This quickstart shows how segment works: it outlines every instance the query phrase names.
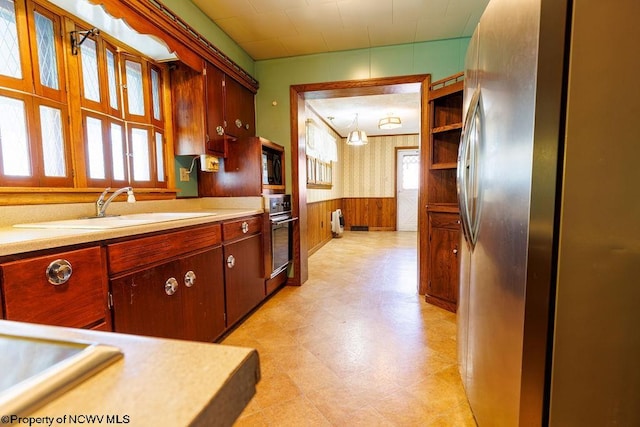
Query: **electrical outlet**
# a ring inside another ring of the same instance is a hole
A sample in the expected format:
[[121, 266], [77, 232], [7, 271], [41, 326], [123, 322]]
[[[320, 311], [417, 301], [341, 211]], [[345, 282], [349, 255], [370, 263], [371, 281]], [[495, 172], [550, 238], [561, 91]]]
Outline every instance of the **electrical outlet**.
[[190, 179], [189, 172], [187, 168], [179, 168], [180, 176], [180, 181], [182, 182], [186, 182], [190, 181]]

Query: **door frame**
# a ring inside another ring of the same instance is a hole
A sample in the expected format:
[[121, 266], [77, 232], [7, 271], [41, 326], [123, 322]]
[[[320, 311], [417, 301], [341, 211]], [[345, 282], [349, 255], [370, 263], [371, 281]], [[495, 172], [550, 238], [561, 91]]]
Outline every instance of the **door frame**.
[[[429, 147], [429, 122], [428, 96], [431, 79], [430, 73], [405, 76], [294, 85], [290, 85], [290, 115], [293, 215], [300, 219], [294, 224], [293, 249], [293, 277], [289, 278], [288, 284], [299, 286], [308, 280], [308, 267], [306, 165], [305, 100], [401, 93], [414, 93], [419, 91], [421, 100], [420, 125], [420, 148]], [[422, 260], [422, 235], [426, 236], [426, 209], [420, 209], [420, 206], [426, 205], [426, 194], [427, 184], [422, 159], [426, 156], [421, 156], [420, 190], [418, 200], [418, 258]], [[418, 262], [418, 276], [424, 263]]]

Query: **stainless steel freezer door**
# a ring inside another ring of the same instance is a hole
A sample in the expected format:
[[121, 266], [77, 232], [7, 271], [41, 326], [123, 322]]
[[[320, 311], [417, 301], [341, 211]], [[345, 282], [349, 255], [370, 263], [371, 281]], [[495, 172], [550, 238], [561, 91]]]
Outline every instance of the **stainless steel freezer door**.
[[463, 254], [463, 277], [468, 276], [468, 283], [461, 284], [462, 300], [466, 305], [464, 293], [468, 293], [467, 325], [466, 354], [460, 356], [466, 360], [465, 388], [475, 417], [480, 426], [514, 426], [519, 424], [521, 406], [527, 265], [534, 131], [540, 9], [540, 0], [519, 1], [491, 0], [480, 22], [477, 69], [483, 116], [480, 127], [482, 134], [478, 147], [477, 164], [480, 183], [478, 197], [481, 210], [478, 218], [477, 241], [473, 252]]

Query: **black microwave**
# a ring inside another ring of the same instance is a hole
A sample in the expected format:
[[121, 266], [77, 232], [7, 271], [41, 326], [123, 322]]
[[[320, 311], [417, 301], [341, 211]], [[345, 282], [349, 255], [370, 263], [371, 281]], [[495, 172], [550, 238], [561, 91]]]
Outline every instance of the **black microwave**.
[[263, 149], [262, 154], [262, 183], [266, 185], [283, 185], [282, 160], [281, 154], [267, 149]]

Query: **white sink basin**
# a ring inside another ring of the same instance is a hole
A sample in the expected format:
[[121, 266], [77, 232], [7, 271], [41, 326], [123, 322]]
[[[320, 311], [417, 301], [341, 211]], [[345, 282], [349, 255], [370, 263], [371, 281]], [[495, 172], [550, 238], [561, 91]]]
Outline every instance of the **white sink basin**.
[[68, 229], [110, 229], [127, 227], [155, 223], [217, 215], [213, 212], [154, 212], [150, 213], [142, 213], [112, 216], [74, 219], [32, 223], [17, 224], [13, 227], [24, 228]]
[[4, 370], [0, 378], [0, 412], [3, 416], [1, 421], [6, 424], [4, 415], [23, 415], [38, 407], [122, 357], [123, 353], [117, 348], [90, 342], [53, 340], [44, 338], [8, 335], [0, 333], [0, 363]]

